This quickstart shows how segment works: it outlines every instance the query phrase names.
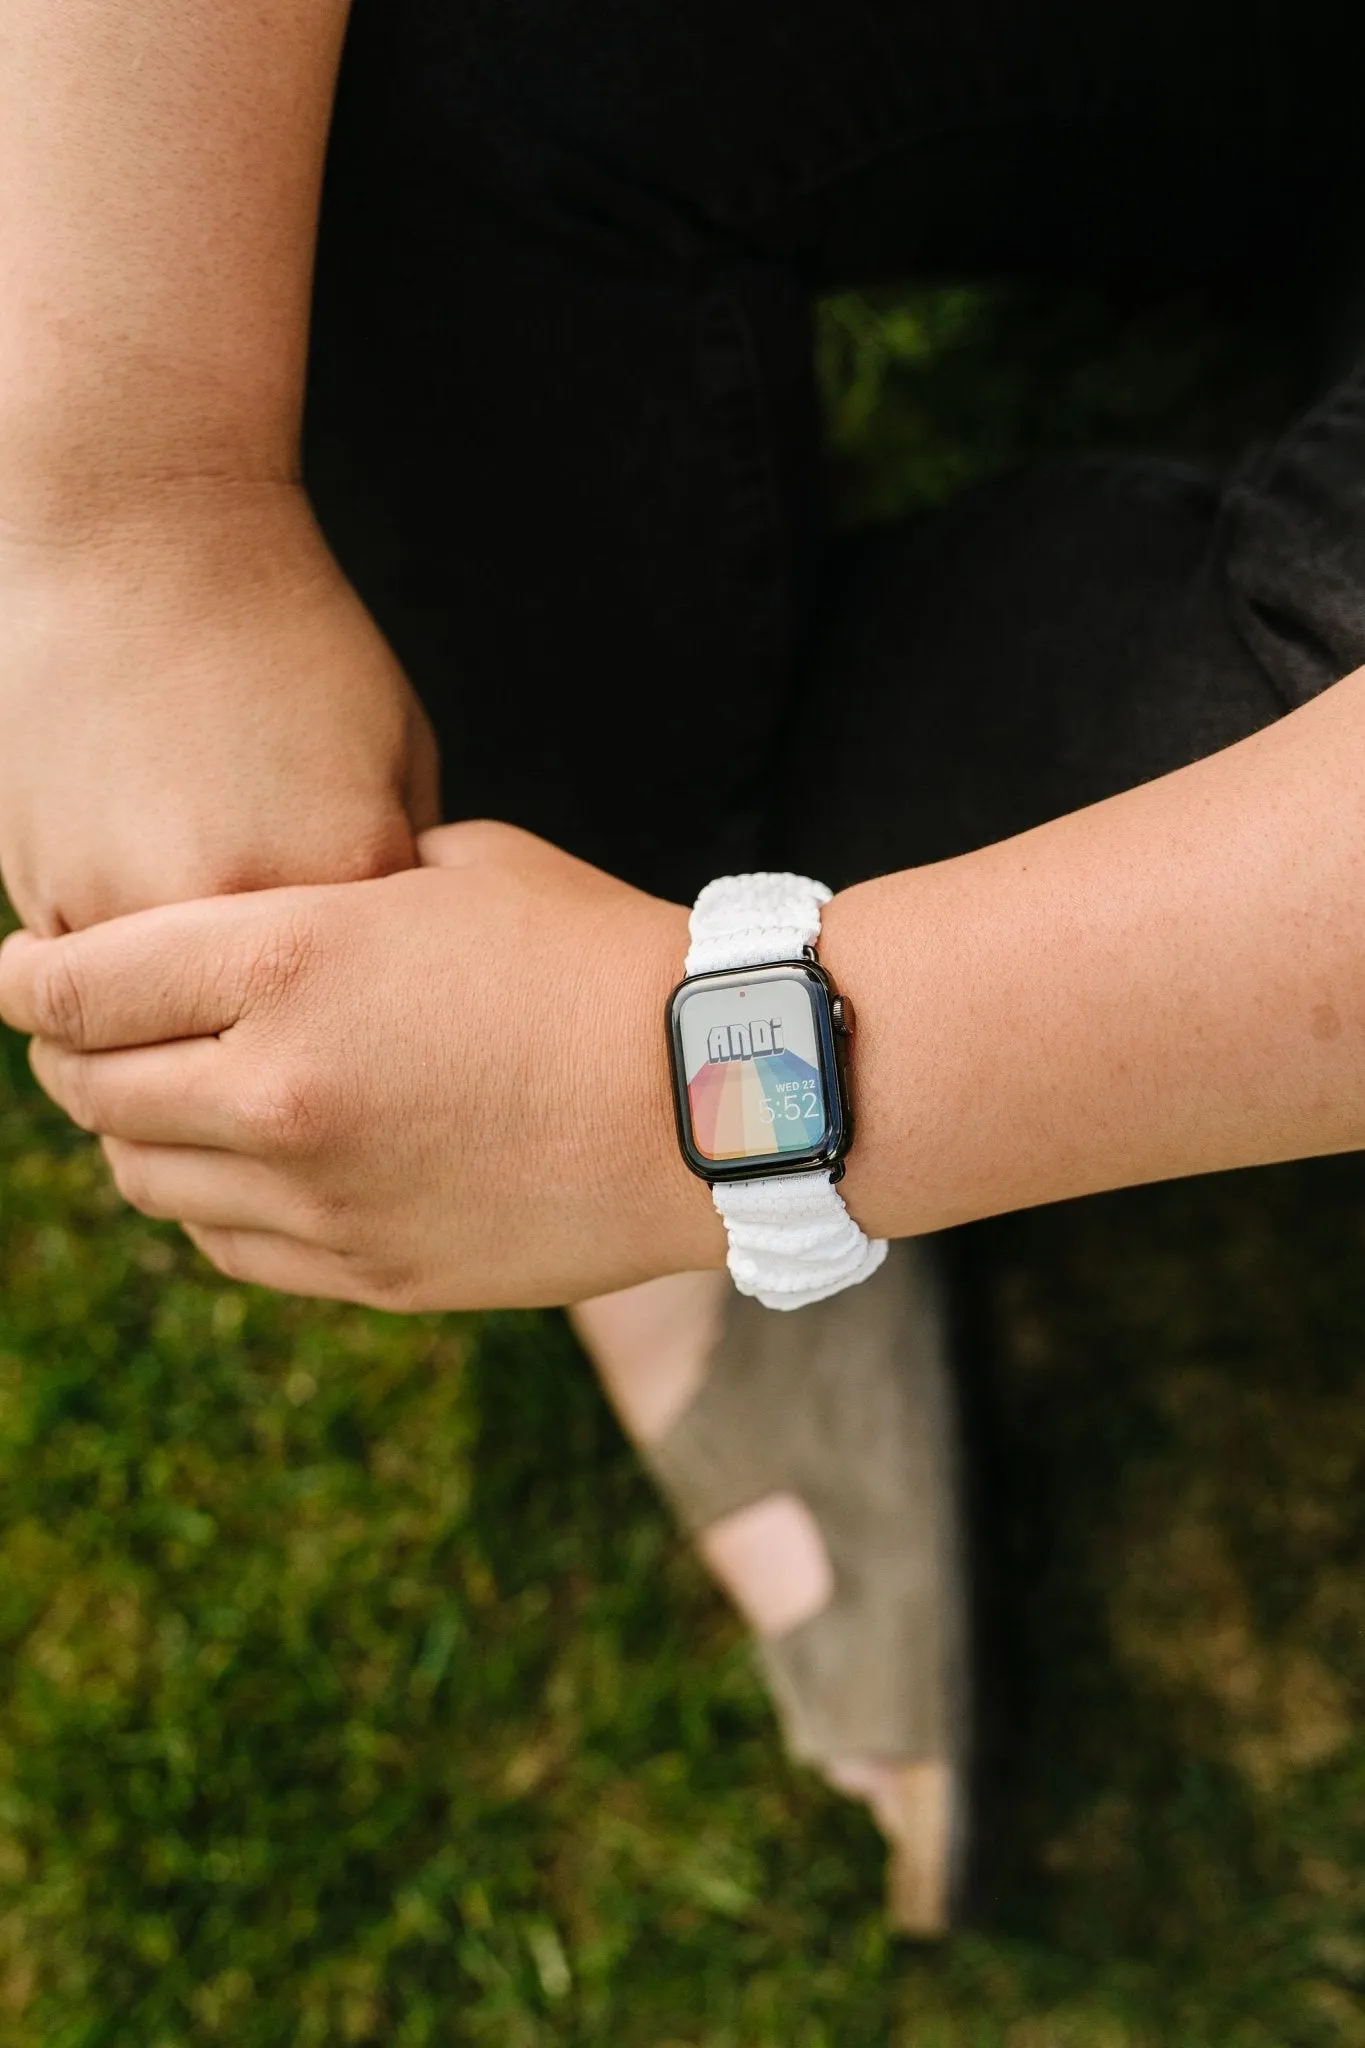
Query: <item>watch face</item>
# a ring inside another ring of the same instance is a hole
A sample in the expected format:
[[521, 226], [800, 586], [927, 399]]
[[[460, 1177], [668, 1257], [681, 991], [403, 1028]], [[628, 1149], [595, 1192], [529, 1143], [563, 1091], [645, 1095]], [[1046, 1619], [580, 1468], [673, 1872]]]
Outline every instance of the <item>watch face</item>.
[[733, 1169], [750, 1163], [758, 1173], [824, 1162], [842, 1131], [843, 1120], [833, 1057], [827, 985], [817, 971], [796, 965], [751, 969], [687, 981], [675, 993], [672, 1005], [673, 1044], [684, 1150], [697, 1170]]

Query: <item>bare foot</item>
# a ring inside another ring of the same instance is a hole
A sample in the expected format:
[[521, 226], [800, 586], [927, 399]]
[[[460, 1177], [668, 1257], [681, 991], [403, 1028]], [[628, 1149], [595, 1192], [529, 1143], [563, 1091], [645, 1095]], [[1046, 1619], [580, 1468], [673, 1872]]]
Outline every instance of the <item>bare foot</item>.
[[[707, 1272], [671, 1276], [579, 1305], [569, 1314], [626, 1432], [644, 1450], [669, 1433], [700, 1390], [719, 1339], [729, 1282], [727, 1275]], [[835, 1591], [832, 1567], [818, 1524], [803, 1501], [788, 1493], [774, 1493], [714, 1522], [697, 1541], [704, 1561], [758, 1636], [777, 1637], [822, 1611]]]
[[[644, 1452], [665, 1438], [699, 1394], [720, 1338], [729, 1283], [726, 1275], [708, 1272], [672, 1276], [585, 1303], [570, 1311], [571, 1320], [628, 1435]], [[712, 1523], [698, 1538], [699, 1554], [757, 1635], [774, 1640], [821, 1613], [833, 1597], [836, 1583], [828, 1550], [816, 1519], [800, 1497], [786, 1491], [768, 1495]], [[891, 1848], [889, 1901], [892, 1923], [907, 1933], [929, 1936], [944, 1933], [949, 1920], [946, 1890], [953, 1776], [944, 1763], [908, 1764], [897, 1758], [850, 1756], [826, 1761], [821, 1768], [833, 1787], [866, 1804]]]

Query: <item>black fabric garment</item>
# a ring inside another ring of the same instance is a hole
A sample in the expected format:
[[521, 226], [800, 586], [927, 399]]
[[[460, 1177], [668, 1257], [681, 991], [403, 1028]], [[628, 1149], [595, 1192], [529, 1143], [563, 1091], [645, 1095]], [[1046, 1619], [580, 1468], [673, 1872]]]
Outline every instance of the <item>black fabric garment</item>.
[[684, 899], [714, 873], [761, 859], [847, 881], [998, 837], [1229, 743], [1365, 660], [1365, 381], [1352, 376], [1281, 443], [1228, 481], [1138, 461], [1069, 464], [1009, 481], [850, 551], [825, 533], [811, 358], [812, 299], [830, 287], [930, 274], [1205, 282], [1276, 278], [1286, 293], [1306, 293], [1352, 258], [1360, 155], [1356, 102], [1365, 11], [1334, 3], [1138, 0], [696, 0], [681, 10], [646, 0], [357, 0], [334, 131], [320, 253], [306, 469], [324, 527], [429, 704], [444, 748], [448, 815], [512, 818], [644, 886]]

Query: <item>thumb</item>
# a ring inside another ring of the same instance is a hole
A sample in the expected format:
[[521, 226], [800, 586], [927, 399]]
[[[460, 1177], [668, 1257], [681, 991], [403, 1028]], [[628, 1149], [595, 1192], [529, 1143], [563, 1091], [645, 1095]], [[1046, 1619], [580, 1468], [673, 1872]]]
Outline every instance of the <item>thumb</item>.
[[530, 860], [562, 861], [565, 857], [547, 842], [517, 826], [482, 818], [439, 827], [419, 835], [416, 843], [420, 864], [425, 867], [464, 868], [493, 864], [525, 866]]
[[445, 825], [419, 833], [415, 842], [420, 866], [448, 868], [466, 865], [468, 856], [460, 850], [464, 829], [459, 825]]

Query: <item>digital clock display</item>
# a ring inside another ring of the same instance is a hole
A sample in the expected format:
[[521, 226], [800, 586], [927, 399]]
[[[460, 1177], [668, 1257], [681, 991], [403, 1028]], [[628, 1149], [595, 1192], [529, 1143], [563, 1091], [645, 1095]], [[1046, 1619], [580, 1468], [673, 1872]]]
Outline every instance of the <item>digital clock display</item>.
[[682, 989], [675, 1013], [693, 1145], [703, 1160], [719, 1163], [820, 1151], [828, 1135], [828, 1113], [812, 987], [801, 971], [773, 974], [771, 970], [759, 977], [734, 976]]

